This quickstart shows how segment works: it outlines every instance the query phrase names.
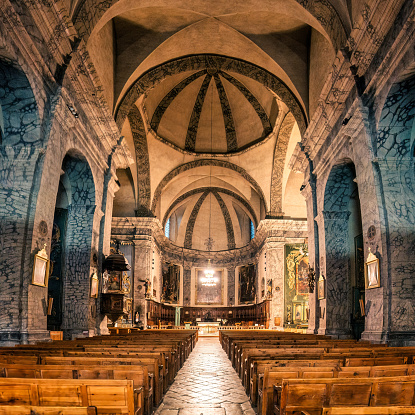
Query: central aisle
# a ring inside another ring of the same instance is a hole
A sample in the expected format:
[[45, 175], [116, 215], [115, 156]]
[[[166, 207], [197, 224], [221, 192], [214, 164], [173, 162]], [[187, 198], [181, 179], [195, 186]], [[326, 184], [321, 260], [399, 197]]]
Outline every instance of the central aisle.
[[218, 338], [199, 338], [195, 348], [177, 375], [173, 383], [166, 394], [160, 406], [156, 411], [156, 415], [255, 415], [241, 382], [225, 353], [221, 347]]

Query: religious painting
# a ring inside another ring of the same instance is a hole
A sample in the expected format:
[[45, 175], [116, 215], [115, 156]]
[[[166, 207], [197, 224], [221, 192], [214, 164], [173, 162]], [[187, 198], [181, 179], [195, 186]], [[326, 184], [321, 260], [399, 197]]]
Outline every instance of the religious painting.
[[162, 266], [162, 290], [161, 301], [165, 303], [176, 304], [179, 302], [180, 278], [180, 266], [176, 265], [172, 265], [163, 261]]
[[369, 253], [365, 266], [365, 277], [366, 289], [376, 288], [380, 286], [379, 271], [379, 260], [374, 254], [369, 251]]
[[293, 302], [293, 319], [295, 322], [299, 322], [304, 320], [304, 304], [301, 302]]
[[[294, 322], [298, 316], [299, 309], [294, 307], [292, 303], [302, 303], [304, 310], [308, 307], [309, 293], [308, 275], [309, 269], [309, 261], [307, 244], [285, 244], [284, 285], [284, 299], [281, 298], [285, 305], [284, 323], [288, 326]], [[307, 319], [304, 311], [302, 313], [302, 322]], [[282, 295], [282, 292], [276, 295]]]
[[240, 267], [239, 272], [239, 304], [246, 304], [255, 302], [256, 292], [255, 287], [256, 289], [256, 265], [252, 264]]
[[110, 271], [108, 274], [107, 291], [110, 292], [120, 291], [121, 290], [122, 278], [122, 273], [119, 271]]
[[308, 276], [308, 269], [309, 265], [308, 260], [308, 256], [304, 256], [297, 262], [296, 267], [296, 295], [308, 295], [309, 293]]
[[209, 280], [213, 280], [208, 283], [206, 281], [205, 269], [195, 269], [195, 278], [196, 298], [195, 305], [223, 305], [223, 269], [213, 269], [213, 277]]
[[128, 272], [124, 271], [122, 274], [122, 291], [126, 294], [130, 293], [131, 289], [131, 286], [130, 277], [128, 274]]
[[42, 249], [39, 253], [35, 255], [34, 259], [34, 263], [32, 275], [32, 285], [44, 286], [43, 287], [47, 286], [49, 273], [49, 260], [46, 253], [45, 249]]

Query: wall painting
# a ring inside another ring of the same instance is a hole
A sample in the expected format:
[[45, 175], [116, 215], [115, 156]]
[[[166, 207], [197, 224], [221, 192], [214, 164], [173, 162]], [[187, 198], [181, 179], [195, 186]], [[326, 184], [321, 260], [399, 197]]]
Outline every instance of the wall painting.
[[239, 272], [239, 304], [246, 304], [255, 302], [256, 294], [256, 289], [255, 291], [256, 283], [256, 265], [251, 264], [244, 266], [240, 267]]
[[180, 284], [180, 265], [173, 265], [167, 262], [162, 262], [162, 288], [161, 301], [165, 303], [173, 304], [177, 304], [179, 302]]
[[285, 305], [284, 322], [284, 326], [297, 325], [307, 325], [307, 314], [309, 294], [308, 279], [308, 272], [309, 262], [307, 245], [303, 244], [287, 244], [285, 247], [285, 294], [284, 301]]
[[196, 269], [195, 274], [196, 278], [195, 291], [196, 295], [195, 302], [196, 305], [223, 305], [223, 269], [213, 269], [214, 273], [213, 278], [215, 282], [215, 285], [209, 286], [203, 285], [203, 280], [205, 276], [204, 269]]

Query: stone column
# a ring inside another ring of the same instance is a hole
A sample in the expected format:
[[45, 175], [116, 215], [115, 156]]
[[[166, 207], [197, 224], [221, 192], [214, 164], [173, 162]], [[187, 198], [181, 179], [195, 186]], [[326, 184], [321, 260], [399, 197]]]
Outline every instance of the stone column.
[[[105, 202], [105, 206], [103, 205], [104, 210], [100, 225], [99, 246], [98, 250], [102, 257], [110, 255], [111, 226], [113, 207], [113, 202], [115, 193], [119, 188], [119, 186], [114, 179], [113, 175], [109, 172], [107, 172], [109, 178], [105, 177], [103, 190], [106, 195], [102, 198]], [[96, 326], [97, 334], [109, 334], [108, 325], [108, 318], [101, 314], [101, 294], [103, 281], [102, 280], [102, 261], [99, 262], [100, 280], [98, 297], [96, 300]], [[106, 181], [109, 184], [105, 185]]]
[[[41, 158], [39, 150], [32, 147], [22, 148], [3, 145], [0, 151], [0, 248], [1, 255], [0, 264], [0, 282], [1, 286], [0, 295], [0, 344], [9, 345], [28, 342], [28, 293], [31, 282], [34, 254], [43, 247], [39, 246], [35, 252], [31, 252], [34, 216], [32, 216], [36, 202], [36, 192], [33, 187], [36, 165]], [[35, 302], [38, 311], [34, 317], [34, 321], [38, 316], [42, 323], [46, 320], [42, 299], [46, 302], [47, 294], [47, 288], [37, 287], [39, 296]], [[39, 339], [43, 339], [47, 332], [44, 329], [46, 322], [42, 327], [44, 332]]]
[[335, 212], [323, 211], [318, 218], [320, 234], [320, 252], [322, 256], [325, 252], [325, 259], [324, 263], [320, 263], [320, 272], [325, 278], [325, 298], [319, 301], [320, 311], [321, 309], [318, 334], [330, 335], [341, 337], [350, 337], [350, 315], [351, 311], [349, 258], [348, 254], [349, 250], [348, 243], [348, 219], [350, 215], [349, 211]]
[[316, 191], [315, 187], [315, 183], [310, 184], [310, 181], [302, 191], [302, 195], [306, 198], [307, 216], [308, 238], [309, 262], [309, 266], [315, 270], [316, 274], [316, 279], [314, 292], [309, 294], [309, 310], [310, 310], [307, 333], [316, 334], [319, 326], [318, 309], [317, 288], [317, 283], [319, 271], [318, 266], [318, 247], [316, 247], [316, 243], [318, 243], [318, 227], [316, 221], [315, 221], [313, 193]]
[[415, 310], [413, 297], [415, 290], [415, 260], [414, 256], [415, 242], [415, 172], [413, 159], [400, 159], [390, 157], [382, 160], [377, 160], [381, 177], [382, 187], [380, 193], [384, 207], [384, 222], [382, 226], [383, 238], [387, 246], [386, 255], [381, 256], [375, 247], [371, 250], [380, 258], [380, 288], [372, 289], [366, 291], [382, 296], [383, 292], [388, 293], [390, 307], [389, 340], [394, 343], [401, 344], [415, 344]]
[[146, 289], [147, 285], [146, 281], [151, 281], [152, 246], [151, 237], [143, 235], [136, 235], [134, 243], [134, 285], [133, 300], [134, 314], [137, 310], [140, 314], [140, 319], [145, 328], [147, 325], [147, 312]]
[[225, 305], [230, 306], [236, 305], [235, 304], [235, 267], [233, 266], [231, 267], [227, 267], [228, 288], [227, 293], [228, 291], [228, 295], [227, 304], [226, 301], [225, 299]]
[[65, 338], [69, 339], [79, 335], [84, 331], [89, 330], [88, 318], [90, 313], [89, 304], [89, 294], [91, 251], [92, 231], [95, 205], [79, 205], [71, 204], [68, 210], [67, 239], [65, 257], [65, 278], [63, 288], [63, 319], [62, 328]]
[[185, 262], [183, 269], [183, 305], [186, 306], [190, 306], [191, 302], [191, 267], [187, 264]]

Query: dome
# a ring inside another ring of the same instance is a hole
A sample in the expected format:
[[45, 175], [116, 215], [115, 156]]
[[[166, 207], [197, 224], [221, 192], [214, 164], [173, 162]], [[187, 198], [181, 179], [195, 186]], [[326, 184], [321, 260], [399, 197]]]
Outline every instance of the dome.
[[158, 138], [166, 141], [183, 150], [196, 153], [233, 153], [244, 149], [262, 140], [271, 133], [273, 127], [270, 120], [270, 115], [274, 97], [268, 89], [258, 82], [242, 75], [213, 67], [201, 70], [184, 72], [170, 76], [147, 94], [144, 105], [145, 105], [151, 128]]

